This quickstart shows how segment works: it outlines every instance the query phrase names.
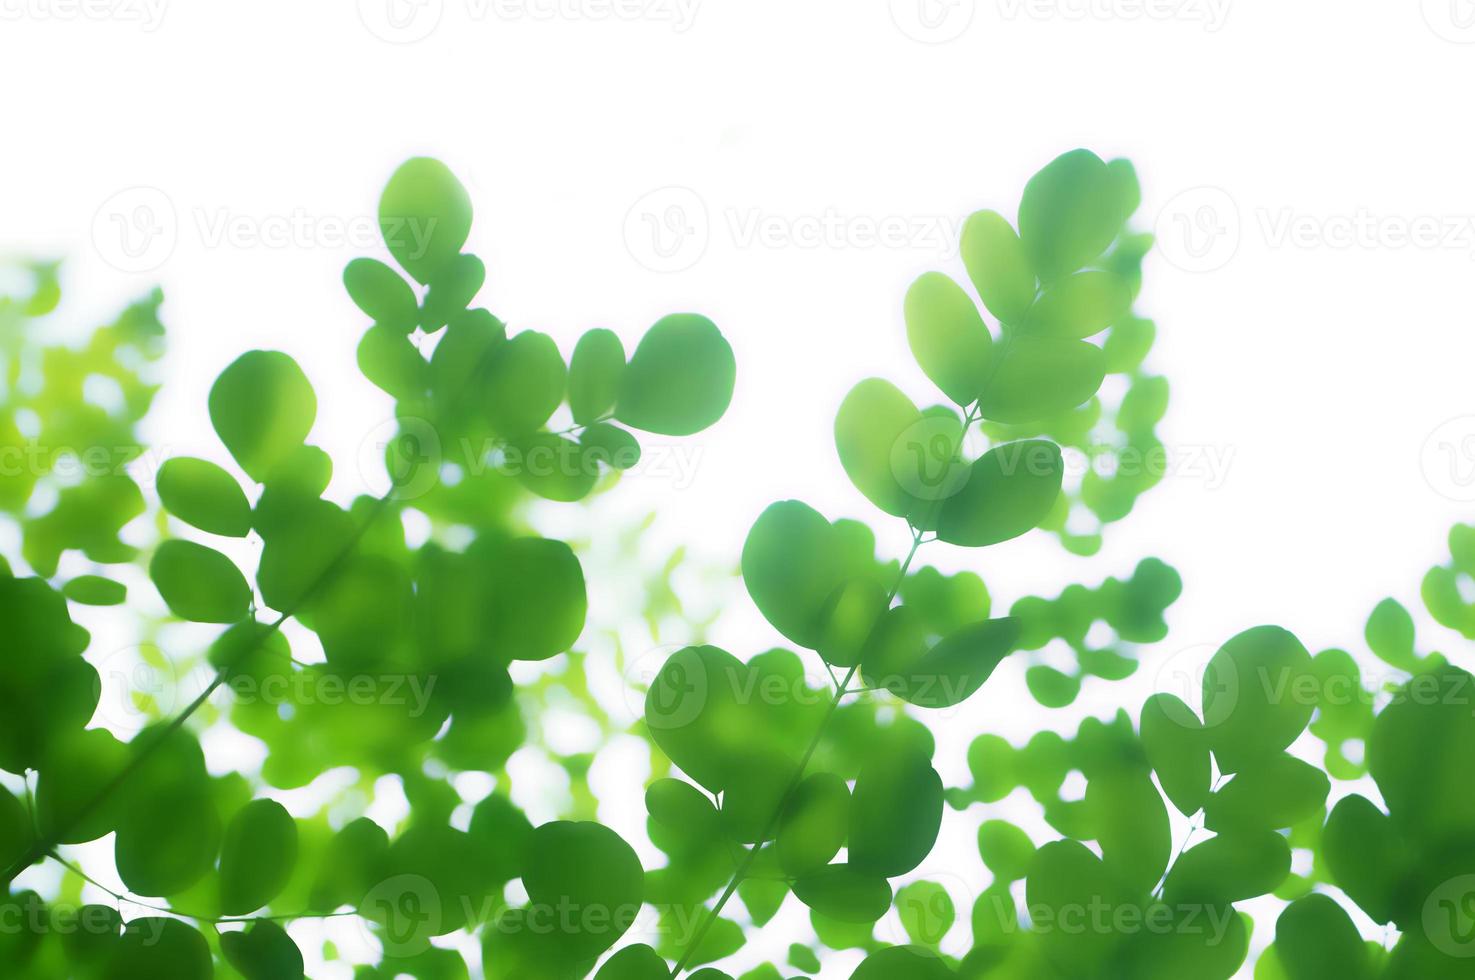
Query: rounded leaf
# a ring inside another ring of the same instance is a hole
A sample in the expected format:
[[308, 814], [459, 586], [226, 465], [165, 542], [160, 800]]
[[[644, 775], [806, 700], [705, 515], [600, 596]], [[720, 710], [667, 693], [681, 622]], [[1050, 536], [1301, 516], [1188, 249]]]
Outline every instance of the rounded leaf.
[[70, 601], [85, 605], [98, 606], [113, 606], [122, 604], [127, 598], [127, 588], [123, 584], [101, 576], [91, 575], [82, 575], [71, 579], [62, 587], [62, 594]]
[[1055, 505], [1063, 482], [1064, 468], [1060, 447], [1046, 440], [1025, 440], [996, 447], [975, 461], [970, 468], [967, 481], [958, 492], [944, 501], [938, 524], [938, 536], [943, 540], [959, 546], [980, 547], [1007, 541], [1039, 526]]
[[1308, 651], [1293, 634], [1276, 626], [1263, 626], [1244, 631], [1227, 641], [1212, 658], [1203, 677], [1203, 714], [1216, 759], [1222, 772], [1233, 773], [1283, 752], [1305, 729], [1315, 708], [1315, 685]]
[[1003, 216], [993, 211], [979, 211], [970, 216], [964, 225], [961, 240], [961, 255], [969, 276], [986, 308], [1004, 324], [1021, 323], [1036, 297], [1036, 277], [1016, 231]]
[[291, 357], [280, 352], [255, 350], [242, 355], [222, 372], [213, 385], [208, 398], [209, 415], [216, 432], [237, 463], [255, 482], [264, 483], [276, 468], [302, 445], [314, 422], [317, 404], [315, 393], [301, 369]]
[[214, 974], [213, 958], [208, 943], [198, 931], [178, 919], [159, 917], [145, 917], [131, 920], [125, 928], [102, 974], [105, 980], [158, 980], [166, 977], [170, 980], [209, 980]]
[[617, 334], [605, 329], [596, 329], [585, 332], [576, 345], [570, 362], [568, 384], [568, 400], [575, 422], [583, 424], [592, 423], [606, 415], [614, 406], [619, 394], [621, 377], [626, 367], [626, 358], [623, 345]]
[[889, 878], [904, 874], [914, 869], [927, 857], [936, 841], [942, 817], [943, 792], [941, 779], [924, 753], [911, 749], [898, 749], [885, 752], [863, 764], [856, 781], [851, 809], [848, 852], [849, 864], [856, 869]]
[[1100, 388], [1105, 376], [1105, 357], [1101, 348], [1082, 340], [1027, 334], [1015, 334], [1004, 341], [996, 351], [992, 373], [979, 398], [979, 409], [984, 418], [1001, 423], [1024, 424], [1049, 419], [1069, 411], [1091, 399]]
[[1211, 791], [1211, 763], [1209, 742], [1201, 722], [1189, 707], [1173, 695], [1157, 694], [1148, 698], [1142, 709], [1140, 731], [1144, 751], [1168, 798], [1182, 814], [1191, 815], [1203, 808]]
[[212, 549], [186, 540], [169, 540], [160, 545], [150, 562], [149, 574], [171, 612], [180, 619], [210, 623], [233, 623], [246, 615], [251, 598], [251, 590], [244, 577], [228, 557]]
[[644, 896], [644, 871], [634, 851], [617, 833], [597, 823], [558, 821], [538, 827], [529, 838], [527, 864], [523, 879], [532, 911], [540, 911], [573, 958], [593, 958], [614, 944], [636, 919]]
[[918, 946], [901, 946], [883, 949], [869, 955], [851, 975], [850, 980], [951, 980], [956, 974], [934, 953]]
[[220, 862], [220, 907], [226, 915], [243, 915], [267, 905], [286, 886], [296, 862], [298, 845], [297, 824], [281, 804], [269, 799], [258, 799], [249, 803], [238, 812], [226, 830]]
[[735, 380], [735, 359], [730, 345], [710, 319], [694, 314], [679, 314], [662, 318], [644, 335], [620, 378], [615, 417], [629, 426], [649, 432], [675, 436], [691, 435], [708, 427], [721, 418], [730, 403]]
[[778, 828], [776, 850], [779, 863], [787, 874], [797, 877], [813, 872], [827, 865], [845, 843], [849, 820], [850, 792], [844, 781], [834, 773], [818, 772], [810, 775], [801, 782], [790, 798]]
[[622, 948], [606, 961], [595, 976], [595, 980], [669, 980], [672, 971], [666, 961], [649, 946], [642, 944]]
[[1022, 244], [1040, 278], [1046, 282], [1079, 269], [1103, 253], [1116, 236], [1131, 209], [1121, 178], [1108, 170], [1107, 164], [1089, 150], [1079, 149], [1061, 155], [1036, 174], [1026, 185], [1019, 211], [1019, 231]]
[[986, 376], [992, 338], [971, 298], [955, 281], [940, 272], [923, 274], [910, 288], [905, 299], [905, 316], [908, 340], [913, 355], [928, 377], [956, 404], [967, 407], [977, 399]]
[[300, 980], [304, 975], [304, 961], [301, 951], [282, 927], [267, 919], [255, 919], [243, 931], [222, 933], [220, 937], [221, 950], [228, 962], [247, 980]]
[[1231, 829], [1287, 828], [1323, 811], [1330, 788], [1330, 778], [1319, 768], [1288, 754], [1282, 754], [1258, 762], [1242, 770], [1215, 792], [1205, 806], [1205, 827], [1219, 833]]
[[1036, 849], [1027, 833], [1015, 825], [1002, 820], [987, 820], [978, 829], [978, 847], [985, 866], [999, 879], [1006, 881], [1022, 879], [1028, 874], [1030, 864]]
[[1291, 854], [1287, 839], [1275, 831], [1257, 830], [1222, 834], [1190, 848], [1177, 859], [1165, 882], [1164, 897], [1168, 904], [1177, 906], [1200, 903], [1216, 905], [1242, 901], [1268, 894], [1280, 886], [1290, 872]]
[[392, 175], [380, 199], [378, 216], [381, 233], [390, 253], [405, 271], [422, 284], [428, 284], [438, 273], [458, 256], [468, 237], [472, 220], [472, 205], [464, 187], [444, 164], [431, 158], [419, 157], [404, 162]]
[[1084, 339], [1100, 332], [1113, 325], [1130, 310], [1132, 299], [1131, 289], [1127, 282], [1113, 272], [1094, 270], [1069, 276], [1051, 285], [1040, 297], [1028, 316], [1029, 329], [1047, 335]]
[[763, 615], [779, 632], [804, 648], [817, 649], [825, 639], [826, 611], [831, 597], [846, 575], [833, 526], [820, 514], [800, 501], [782, 501], [769, 506], [750, 530], [742, 554], [742, 571], [748, 592]]
[[1276, 923], [1275, 944], [1287, 980], [1321, 980], [1326, 977], [1341, 980], [1364, 980], [1371, 972], [1367, 945], [1346, 912], [1330, 897], [1320, 894], [1311, 894], [1298, 899], [1282, 911]]
[[163, 506], [174, 516], [199, 529], [210, 533], [234, 537], [245, 537], [251, 529], [251, 507], [242, 489], [233, 477], [221, 467], [204, 460], [187, 457], [175, 457], [166, 461], [157, 474], [157, 489]]
[[352, 301], [377, 324], [401, 334], [409, 334], [418, 323], [418, 303], [413, 289], [401, 276], [386, 264], [370, 258], [357, 258], [349, 262], [343, 271], [343, 282]]
[[794, 895], [817, 913], [842, 922], [865, 923], [878, 921], [891, 908], [893, 892], [885, 877], [846, 865], [833, 865], [798, 878], [793, 885]]
[[526, 330], [504, 343], [496, 352], [482, 386], [484, 407], [491, 426], [499, 434], [508, 438], [526, 435], [542, 427], [564, 399], [566, 368], [556, 344], [547, 334]]

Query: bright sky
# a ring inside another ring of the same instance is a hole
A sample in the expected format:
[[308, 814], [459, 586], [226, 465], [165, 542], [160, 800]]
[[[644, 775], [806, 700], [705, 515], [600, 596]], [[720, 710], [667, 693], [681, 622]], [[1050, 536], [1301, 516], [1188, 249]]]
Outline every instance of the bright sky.
[[[663, 313], [692, 309], [713, 316], [736, 347], [740, 376], [733, 411], [710, 434], [654, 449], [651, 468], [616, 491], [630, 514], [660, 507], [658, 534], [713, 561], [735, 562], [748, 526], [768, 501], [797, 495], [831, 515], [876, 516], [840, 471], [829, 434], [836, 405], [855, 380], [883, 374], [923, 401], [933, 396], [907, 353], [899, 310], [906, 285], [927, 269], [962, 272], [954, 247], [960, 219], [982, 206], [1011, 213], [1027, 177], [1056, 154], [1079, 145], [1136, 161], [1145, 194], [1137, 225], [1160, 231], [1139, 309], [1160, 325], [1152, 366], [1172, 380], [1166, 440], [1177, 468], [1090, 562], [1071, 558], [1043, 537], [968, 555], [934, 545], [927, 560], [981, 571], [999, 602], [1125, 572], [1150, 553], [1176, 564], [1187, 581], [1165, 657], [1267, 621], [1293, 628], [1311, 648], [1360, 644], [1363, 618], [1385, 594], [1414, 605], [1423, 571], [1445, 557], [1443, 535], [1475, 502], [1475, 190], [1467, 100], [1475, 37], [1469, 3], [1350, 4], [1328, 0], [636, 0], [266, 0], [246, 6], [142, 0], [0, 0], [0, 81], [8, 95], [0, 248], [68, 258], [69, 312], [102, 315], [155, 282], [166, 288], [171, 384], [153, 413], [153, 434], [167, 452], [216, 453], [202, 404], [211, 379], [244, 348], [279, 347], [302, 362], [321, 396], [316, 441], [348, 461], [388, 413], [388, 401], [358, 375], [352, 355], [364, 322], [338, 284], [343, 264], [373, 248], [373, 210], [387, 174], [410, 154], [441, 156], [468, 185], [478, 213], [471, 244], [490, 269], [481, 301], [514, 326], [550, 331], [568, 353], [583, 329], [610, 326], [630, 341]], [[956, 774], [968, 736], [985, 727], [1014, 734], [1073, 719], [985, 693], [948, 725]], [[739, 615], [722, 639], [747, 653], [774, 641]], [[1091, 691], [1093, 709], [1138, 702], [1153, 673], [1137, 684]], [[1465, 657], [1452, 635], [1429, 627], [1420, 640]], [[340, 461], [337, 492], [359, 490], [363, 477]]]

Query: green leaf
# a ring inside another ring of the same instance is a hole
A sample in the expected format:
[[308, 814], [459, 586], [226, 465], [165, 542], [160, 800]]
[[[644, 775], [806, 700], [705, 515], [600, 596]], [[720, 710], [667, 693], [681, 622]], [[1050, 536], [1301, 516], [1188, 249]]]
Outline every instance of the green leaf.
[[32, 843], [34, 836], [31, 824], [31, 818], [24, 805], [4, 787], [0, 785], [0, 869], [8, 869], [23, 856]]
[[1080, 676], [1071, 675], [1050, 666], [1037, 664], [1029, 667], [1025, 674], [1026, 683], [1032, 697], [1043, 707], [1055, 709], [1066, 707], [1073, 703], [1079, 695], [1082, 681]]
[[509, 340], [498, 349], [488, 370], [483, 390], [483, 403], [487, 418], [495, 432], [509, 438], [527, 435], [543, 426], [564, 399], [566, 369], [556, 344], [548, 335], [533, 331], [524, 331]]
[[1412, 617], [1402, 605], [1392, 598], [1381, 600], [1370, 616], [1365, 627], [1366, 642], [1375, 655], [1392, 666], [1412, 672], [1418, 671], [1419, 659], [1414, 651], [1415, 629]]
[[735, 378], [735, 361], [730, 345], [710, 319], [694, 314], [679, 314], [662, 318], [644, 335], [620, 378], [615, 418], [634, 428], [665, 435], [688, 436], [707, 428], [721, 418], [731, 401]]
[[[842, 466], [856, 488], [881, 510], [894, 516], [906, 516], [916, 505], [915, 485], [903, 484], [903, 477], [909, 475], [910, 453], [928, 451], [920, 412], [908, 397], [887, 381], [871, 377], [858, 383], [844, 399], [837, 413], [834, 430], [836, 446]], [[956, 438], [945, 448], [949, 459], [956, 452], [957, 442]], [[926, 463], [925, 459], [918, 463], [919, 469]]]
[[1036, 174], [1026, 185], [1019, 211], [1020, 240], [1040, 278], [1047, 282], [1077, 270], [1101, 255], [1113, 241], [1131, 209], [1121, 179], [1109, 171], [1105, 163], [1089, 150], [1079, 149], [1061, 155]]
[[429, 367], [417, 348], [408, 337], [390, 327], [375, 325], [364, 334], [357, 349], [357, 363], [362, 374], [376, 386], [398, 400], [407, 400], [422, 396], [426, 389], [429, 375]]
[[931, 380], [957, 405], [967, 407], [977, 399], [986, 376], [992, 338], [972, 300], [957, 283], [945, 275], [934, 272], [925, 274], [910, 287], [905, 300], [905, 316], [909, 345], [916, 360]]
[[950, 980], [956, 975], [936, 954], [921, 947], [902, 946], [883, 949], [870, 954], [851, 975], [851, 980]]
[[82, 575], [73, 578], [64, 584], [62, 592], [70, 601], [85, 605], [96, 606], [113, 606], [120, 605], [126, 600], [127, 588], [123, 584], [101, 576], [91, 575]]
[[924, 753], [910, 749], [900, 749], [881, 753], [863, 765], [856, 780], [851, 807], [848, 853], [849, 864], [858, 870], [889, 878], [904, 874], [916, 868], [932, 850], [940, 828], [943, 798], [941, 779]]
[[1062, 485], [1064, 469], [1060, 448], [1047, 440], [1025, 440], [996, 447], [974, 462], [961, 489], [943, 502], [937, 533], [942, 540], [959, 546], [982, 547], [1007, 541], [1039, 526], [1054, 507]]
[[922, 946], [935, 947], [941, 943], [956, 919], [956, 911], [951, 898], [945, 888], [938, 883], [927, 881], [917, 881], [906, 886], [897, 893], [895, 903], [905, 931], [912, 942]]
[[1321, 980], [1326, 977], [1341, 980], [1363, 980], [1372, 973], [1367, 947], [1357, 928], [1342, 908], [1327, 895], [1313, 894], [1299, 899], [1282, 911], [1276, 923], [1275, 944], [1281, 964], [1289, 980]]
[[648, 945], [639, 944], [623, 948], [608, 959], [595, 976], [595, 980], [669, 980], [671, 973], [669, 964]]
[[978, 847], [985, 866], [1000, 880], [1008, 882], [1024, 878], [1027, 874], [1036, 849], [1028, 834], [1017, 826], [1002, 820], [987, 820], [978, 829]]
[[175, 457], [166, 461], [160, 469], [157, 478], [157, 488], [162, 504], [170, 513], [194, 527], [210, 533], [234, 537], [245, 537], [251, 529], [251, 507], [242, 489], [233, 477], [221, 467], [204, 460], [186, 457]]
[[1036, 283], [1034, 271], [1016, 232], [1004, 217], [993, 211], [979, 211], [970, 216], [964, 225], [961, 240], [961, 255], [969, 276], [985, 306], [996, 317], [1005, 324], [1017, 324], [1022, 322], [1036, 295]]
[[1367, 745], [1367, 764], [1394, 821], [1406, 836], [1429, 848], [1463, 838], [1475, 821], [1475, 781], [1469, 778], [1471, 758], [1475, 758], [1475, 716], [1470, 707], [1475, 677], [1454, 666], [1444, 665], [1410, 679], [1377, 718]]
[[824, 641], [829, 600], [847, 576], [833, 526], [820, 514], [801, 502], [790, 500], [769, 505], [749, 532], [742, 554], [742, 572], [748, 592], [763, 615], [779, 632], [804, 648], [817, 649]]
[[1044, 844], [1035, 854], [1026, 882], [1026, 902], [1038, 921], [1048, 921], [1053, 928], [1040, 931], [1040, 940], [1047, 957], [1070, 974], [1088, 973], [1107, 962], [1126, 937], [1112, 930], [1084, 927], [1082, 921], [1084, 910], [1096, 910], [1092, 915], [1113, 916], [1123, 905], [1136, 904], [1135, 899], [1095, 855], [1076, 840], [1063, 840]]
[[158, 917], [136, 918], [128, 923], [102, 975], [108, 980], [158, 980], [166, 977], [170, 980], [209, 980], [214, 974], [213, 960], [208, 943], [199, 932], [177, 919]]
[[482, 261], [473, 254], [461, 254], [448, 261], [433, 277], [419, 315], [420, 326], [429, 334], [437, 331], [453, 319], [463, 314], [474, 300], [485, 282], [486, 270]]
[[251, 598], [251, 590], [243, 575], [225, 555], [191, 541], [169, 540], [160, 545], [149, 564], [149, 574], [171, 612], [179, 618], [197, 622], [230, 623], [245, 617]]
[[1201, 721], [1186, 704], [1172, 694], [1157, 694], [1148, 698], [1142, 709], [1140, 729], [1144, 751], [1168, 798], [1181, 813], [1190, 816], [1202, 809], [1210, 796], [1212, 768], [1208, 738]]
[[562, 436], [546, 432], [536, 432], [516, 439], [507, 449], [508, 464], [521, 484], [532, 492], [546, 499], [562, 502], [580, 501], [592, 492], [599, 475], [597, 455], [592, 456], [584, 446]]
[[1100, 388], [1105, 376], [1105, 359], [1101, 348], [1082, 340], [1062, 337], [1015, 334], [1004, 341], [996, 352], [992, 374], [979, 399], [979, 409], [984, 418], [1001, 423], [1026, 424], [1056, 417], [1089, 401]]
[[1401, 900], [1409, 891], [1404, 886], [1412, 869], [1413, 857], [1389, 816], [1364, 797], [1355, 794], [1342, 798], [1331, 811], [1323, 832], [1321, 852], [1332, 880], [1377, 923], [1392, 923], [1404, 910]]
[[692, 849], [707, 845], [721, 833], [720, 817], [710, 798], [687, 782], [672, 777], [655, 780], [647, 789], [645, 799], [648, 812], [653, 820], [664, 825], [667, 830]]
[[583, 457], [586, 463], [601, 462], [615, 470], [627, 470], [638, 464], [641, 458], [641, 446], [632, 433], [611, 423], [597, 422], [588, 426], [580, 436], [579, 444], [584, 451]]
[[91, 804], [128, 763], [128, 748], [106, 729], [96, 728], [76, 731], [52, 744], [40, 767], [36, 792], [37, 822], [42, 834], [63, 844], [84, 843], [104, 836], [113, 830], [117, 807], [103, 806], [92, 808]]
[[281, 804], [269, 799], [257, 799], [248, 804], [237, 813], [226, 830], [220, 863], [220, 907], [225, 914], [236, 916], [252, 912], [268, 904], [286, 885], [297, 859], [298, 835], [296, 823]]
[[240, 467], [257, 483], [265, 483], [275, 469], [301, 446], [314, 422], [317, 404], [311, 384], [293, 359], [281, 352], [254, 350], [242, 355], [224, 370], [212, 387], [208, 398], [209, 412], [215, 430]]
[[1074, 274], [1051, 285], [1041, 296], [1028, 315], [1029, 330], [1049, 335], [1082, 339], [1092, 336], [1113, 325], [1130, 311], [1132, 299], [1131, 288], [1113, 272], [1089, 271]]
[[295, 943], [281, 927], [271, 920], [255, 918], [243, 931], [222, 933], [220, 937], [221, 950], [228, 962], [247, 980], [300, 980], [304, 975], [304, 963], [302, 955]]
[[566, 543], [552, 539], [531, 537], [512, 539], [493, 551], [485, 571], [488, 600], [485, 643], [500, 662], [546, 660], [570, 649], [583, 631], [588, 604], [584, 574], [578, 558]]
[[418, 283], [427, 284], [458, 256], [468, 237], [472, 221], [472, 206], [465, 189], [445, 165], [434, 159], [421, 157], [410, 159], [395, 171], [382, 194], [379, 206], [379, 225], [384, 240], [392, 256]]
[[849, 667], [858, 664], [878, 622], [888, 609], [886, 594], [878, 583], [864, 579], [853, 579], [839, 585], [831, 594], [821, 615], [823, 630], [818, 641], [817, 652], [831, 665]]
[[596, 329], [585, 332], [576, 345], [570, 363], [568, 383], [568, 400], [575, 422], [583, 424], [591, 423], [605, 416], [615, 405], [620, 389], [621, 378], [626, 366], [625, 351], [619, 337], [610, 330]]
[[752, 744], [751, 720], [741, 693], [747, 690], [748, 667], [727, 652], [712, 646], [686, 647], [668, 658], [648, 690], [643, 714], [653, 740], [676, 765], [711, 792], [721, 792], [737, 770]]
[[413, 289], [398, 273], [384, 263], [368, 258], [357, 258], [349, 262], [343, 271], [343, 282], [353, 302], [378, 325], [402, 334], [409, 334], [418, 323], [418, 303]]
[[1290, 870], [1290, 848], [1285, 837], [1275, 831], [1257, 830], [1221, 834], [1189, 849], [1176, 861], [1165, 882], [1164, 897], [1168, 904], [1178, 906], [1201, 903], [1218, 905], [1242, 901], [1271, 893], [1284, 881]]
[[1283, 752], [1306, 728], [1314, 709], [1314, 684], [1309, 653], [1296, 637], [1280, 627], [1264, 626], [1242, 632], [1226, 642], [1209, 662], [1203, 681], [1203, 714], [1216, 759], [1222, 772], [1233, 773]]
[[[615, 943], [639, 913], [645, 890], [644, 873], [637, 855], [619, 835], [600, 824], [559, 821], [537, 827], [528, 843], [528, 858], [523, 880], [533, 910], [542, 910], [564, 946], [574, 959], [595, 957]], [[552, 914], [572, 908], [574, 915]]]
[[850, 793], [843, 779], [831, 772], [816, 772], [803, 779], [790, 798], [779, 825], [776, 846], [777, 859], [787, 874], [796, 877], [811, 873], [828, 864], [844, 844], [849, 823]]
[[1265, 759], [1241, 771], [1214, 793], [1205, 807], [1205, 827], [1219, 833], [1235, 829], [1267, 829], [1288, 828], [1322, 811], [1330, 789], [1330, 779], [1320, 769], [1288, 754]]
[[891, 907], [892, 889], [884, 877], [853, 866], [843, 864], [826, 867], [798, 878], [793, 885], [794, 894], [806, 905], [823, 915], [842, 922], [863, 923], [878, 921]]
[[779, 813], [792, 778], [792, 767], [786, 755], [775, 748], [755, 745], [747, 752], [734, 756], [723, 784], [722, 813], [724, 825], [732, 838], [743, 844], [756, 844], [771, 838], [776, 828], [775, 815]]
[[1145, 770], [1120, 766], [1094, 776], [1089, 780], [1084, 800], [1086, 813], [1100, 846], [1104, 865], [1119, 879], [1137, 892], [1146, 893], [1154, 888], [1168, 867], [1172, 846], [1172, 836], [1168, 813], [1158, 792]]
[[986, 683], [998, 665], [1016, 648], [1019, 636], [1019, 621], [1011, 616], [972, 624], [957, 630], [945, 637], [920, 657], [906, 664], [872, 668], [870, 662], [866, 663], [866, 676], [905, 700], [920, 707], [937, 709], [955, 706], [968, 699]]

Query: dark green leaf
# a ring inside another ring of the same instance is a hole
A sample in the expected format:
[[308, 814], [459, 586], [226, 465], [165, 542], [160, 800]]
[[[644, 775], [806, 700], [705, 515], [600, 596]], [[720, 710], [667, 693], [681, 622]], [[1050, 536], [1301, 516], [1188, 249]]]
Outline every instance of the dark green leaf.
[[720, 420], [731, 400], [735, 377], [735, 362], [731, 347], [711, 320], [693, 313], [664, 317], [645, 334], [620, 377], [615, 416], [621, 422], [641, 430], [672, 436], [692, 435]]

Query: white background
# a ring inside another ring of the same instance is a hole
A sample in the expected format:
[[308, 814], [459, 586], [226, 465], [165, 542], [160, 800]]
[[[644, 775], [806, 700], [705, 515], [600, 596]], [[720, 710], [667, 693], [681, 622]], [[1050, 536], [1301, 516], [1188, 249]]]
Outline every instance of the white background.
[[[1139, 309], [1159, 323], [1151, 365], [1173, 384], [1165, 441], [1183, 466], [1110, 533], [1102, 556], [1082, 562], [1042, 537], [975, 554], [934, 546], [925, 559], [982, 572], [1001, 607], [1019, 595], [1128, 572], [1140, 556], [1158, 554], [1186, 577], [1170, 644], [1151, 653], [1141, 683], [1091, 690], [1091, 708], [1135, 707], [1158, 659], [1267, 621], [1293, 628], [1311, 648], [1360, 644], [1362, 619], [1385, 594], [1415, 606], [1419, 581], [1475, 498], [1475, 191], [1467, 95], [1475, 70], [1475, 12], [1467, 0], [1402, 3], [1216, 0], [386, 0], [234, 5], [137, 0], [0, 0], [0, 82], [6, 95], [0, 247], [67, 258], [65, 325], [99, 318], [157, 281], [166, 289], [171, 379], [150, 423], [166, 451], [218, 455], [202, 408], [209, 382], [243, 348], [281, 348], [300, 360], [320, 393], [316, 440], [338, 458], [337, 494], [361, 488], [350, 461], [390, 406], [355, 370], [352, 352], [365, 325], [338, 283], [345, 261], [377, 250], [342, 238], [367, 231], [385, 178], [408, 155], [438, 155], [466, 182], [477, 210], [471, 245], [490, 269], [481, 301], [514, 327], [549, 331], [568, 353], [582, 330], [605, 325], [632, 341], [662, 313], [694, 309], [715, 318], [736, 347], [740, 378], [732, 412], [712, 432], [656, 451], [665, 463], [614, 491], [626, 514], [660, 508], [659, 535], [715, 562], [734, 563], [749, 524], [768, 501], [797, 495], [831, 515], [876, 516], [840, 472], [829, 435], [834, 409], [851, 383], [875, 373], [894, 379], [922, 402], [935, 398], [907, 353], [899, 309], [909, 281], [934, 267], [962, 275], [953, 247], [957, 222], [981, 206], [1012, 213], [1026, 178], [1056, 154], [1079, 145], [1136, 161], [1145, 194], [1137, 225], [1160, 230]], [[985, 727], [1015, 735], [1071, 720], [987, 691], [945, 725], [943, 774], [960, 779], [966, 738]], [[747, 654], [775, 642], [749, 615], [734, 616], [720, 640]], [[1457, 637], [1421, 623], [1420, 642], [1470, 663]], [[874, 241], [878, 222], [904, 228], [900, 241]], [[950, 845], [969, 850], [976, 809]], [[981, 876], [976, 856], [944, 861]], [[882, 547], [903, 547], [899, 526]]]

